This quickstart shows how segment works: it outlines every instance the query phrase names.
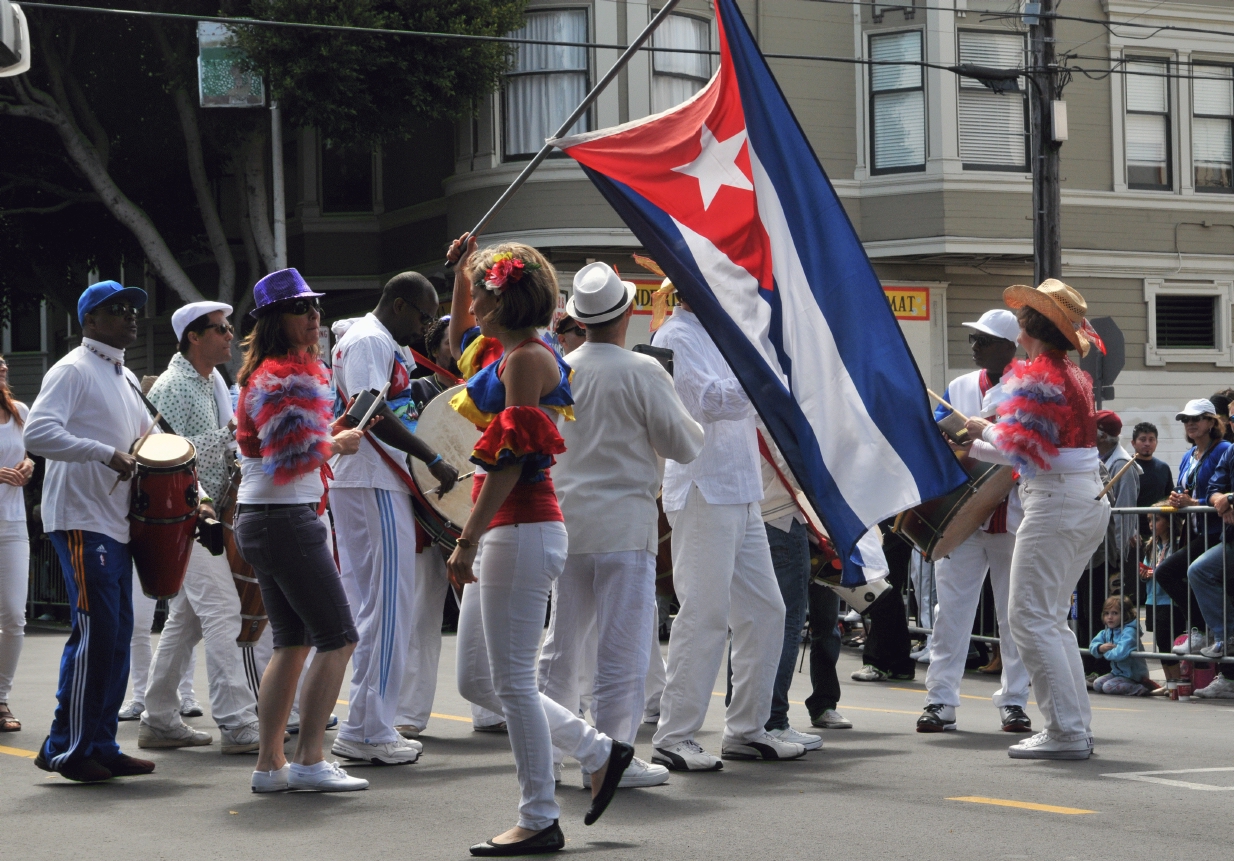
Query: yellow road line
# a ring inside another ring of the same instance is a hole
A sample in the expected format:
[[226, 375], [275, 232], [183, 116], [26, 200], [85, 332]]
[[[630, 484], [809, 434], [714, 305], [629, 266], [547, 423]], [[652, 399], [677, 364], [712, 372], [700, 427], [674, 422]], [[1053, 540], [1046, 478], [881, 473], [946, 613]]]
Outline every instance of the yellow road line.
[[[1116, 711], [1121, 712], [1140, 712], [1144, 710], [1140, 709], [1135, 709], [1111, 707], [1091, 706], [1092, 710]], [[896, 691], [920, 693], [927, 693], [926, 688], [913, 688], [888, 686], [884, 689]], [[961, 698], [978, 700], [991, 701], [993, 698], [974, 695], [966, 695], [960, 694]], [[1037, 705], [1036, 701], [1028, 701], [1029, 705]]]
[[4, 754], [26, 758], [33, 759], [37, 757], [37, 751], [33, 751], [5, 746], [0, 746], [0, 754]]
[[953, 797], [946, 800], [1016, 808], [1067, 815], [1093, 814], [1097, 812], [1091, 810], [1003, 799], [971, 796], [969, 797]]

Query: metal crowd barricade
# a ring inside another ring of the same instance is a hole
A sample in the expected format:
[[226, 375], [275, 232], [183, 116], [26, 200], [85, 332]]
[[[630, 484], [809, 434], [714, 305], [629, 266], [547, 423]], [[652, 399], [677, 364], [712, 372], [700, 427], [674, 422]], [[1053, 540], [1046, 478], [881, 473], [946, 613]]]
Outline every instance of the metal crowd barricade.
[[[1209, 629], [1202, 612], [1197, 615], [1195, 608], [1203, 605], [1194, 598], [1188, 572], [1201, 555], [1219, 546], [1220, 552], [1205, 563], [1220, 561], [1220, 608], [1214, 607], [1211, 595], [1207, 609], [1214, 619], [1219, 613], [1226, 642], [1234, 641], [1234, 615], [1231, 611], [1230, 585], [1234, 575], [1234, 527], [1221, 523], [1221, 517], [1212, 506], [1193, 506], [1185, 508], [1133, 507], [1111, 509], [1111, 521], [1102, 542], [1076, 587], [1071, 614], [1071, 626], [1076, 632], [1080, 651], [1087, 655], [1092, 638], [1105, 627], [1101, 614], [1102, 605], [1111, 595], [1131, 599], [1138, 621], [1156, 646], [1158, 623], [1168, 621], [1170, 644], [1196, 629], [1204, 643], [1182, 655], [1145, 648], [1131, 654], [1142, 658], [1200, 663], [1234, 664], [1234, 655], [1211, 658], [1198, 654], [1199, 649], [1218, 640], [1204, 636]], [[1153, 601], [1160, 601], [1165, 591], [1155, 580], [1156, 569], [1173, 555], [1172, 566], [1183, 565], [1182, 585], [1187, 599], [1184, 607], [1171, 600], [1169, 612], [1157, 613], [1158, 604], [1143, 603], [1153, 583]], [[977, 619], [986, 621], [971, 635], [974, 642], [999, 643], [998, 633], [987, 622], [994, 617], [988, 583], [978, 605]], [[933, 615], [919, 606], [915, 620], [910, 613], [910, 633], [920, 636], [932, 634], [932, 627], [922, 623]], [[1154, 518], [1167, 517], [1163, 538], [1154, 538]], [[924, 569], [928, 564], [914, 548], [914, 563]], [[932, 588], [919, 591], [932, 595]]]
[[28, 590], [27, 595], [27, 619], [36, 619], [42, 613], [37, 608], [69, 607], [69, 598], [59, 559], [50, 540], [43, 534], [31, 540]]

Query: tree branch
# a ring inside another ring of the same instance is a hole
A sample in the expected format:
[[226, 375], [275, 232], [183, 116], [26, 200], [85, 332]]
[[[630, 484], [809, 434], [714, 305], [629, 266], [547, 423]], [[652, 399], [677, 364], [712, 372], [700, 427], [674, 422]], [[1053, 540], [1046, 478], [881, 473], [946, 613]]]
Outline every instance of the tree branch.
[[259, 130], [250, 135], [245, 148], [244, 174], [251, 232], [266, 271], [271, 272], [276, 269], [276, 261], [273, 234], [270, 221], [266, 179], [265, 148], [268, 138], [264, 131]]
[[[77, 203], [83, 201], [70, 199], [51, 206], [41, 207], [27, 207], [12, 209], [0, 209], [0, 217], [28, 214], [50, 214], [61, 211]], [[98, 200], [96, 195], [89, 195], [90, 199]]]

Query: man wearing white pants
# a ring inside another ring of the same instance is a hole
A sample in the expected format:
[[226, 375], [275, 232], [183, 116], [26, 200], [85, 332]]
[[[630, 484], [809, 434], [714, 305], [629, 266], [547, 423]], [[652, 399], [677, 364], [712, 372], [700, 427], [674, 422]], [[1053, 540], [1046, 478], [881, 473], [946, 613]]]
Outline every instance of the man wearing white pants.
[[[961, 703], [960, 686], [969, 649], [971, 632], [987, 570], [994, 596], [1003, 666], [1000, 689], [994, 693], [993, 704], [999, 711], [1002, 731], [1017, 733], [1031, 732], [1031, 720], [1025, 711], [1029, 690], [1029, 677], [1010, 632], [1007, 610], [1011, 565], [1020, 506], [1015, 489], [980, 529], [935, 566], [936, 606], [928, 672], [926, 706], [915, 728], [922, 734], [956, 730], [956, 709]], [[976, 331], [968, 337], [978, 369], [951, 382], [943, 398], [965, 416], [991, 415], [1002, 396], [999, 380], [1015, 355], [1020, 326], [1014, 314], [1003, 308], [985, 312], [978, 321], [962, 324]], [[935, 413], [936, 419], [943, 419], [952, 411], [940, 405]]]
[[[211, 744], [211, 735], [185, 725], [181, 715], [181, 699], [177, 690], [197, 643], [205, 640], [212, 719], [220, 729], [222, 754], [254, 753], [258, 746], [256, 702], [248, 686], [236, 638], [240, 631], [240, 602], [225, 556], [213, 557], [203, 548], [194, 546], [182, 590], [170, 600], [168, 617], [154, 659], [146, 696], [146, 707], [138, 733], [138, 746], [147, 750]], [[227, 485], [232, 454], [231, 407], [226, 385], [215, 368], [230, 358], [233, 329], [226, 320], [232, 307], [219, 302], [199, 302], [183, 306], [172, 315], [172, 323], [180, 348], [148, 394], [151, 401], [176, 432], [194, 444], [199, 481], [207, 496], [219, 497]]]
[[684, 301], [655, 336], [654, 345], [674, 351], [674, 385], [689, 413], [704, 426], [704, 450], [689, 465], [669, 460], [664, 471], [663, 506], [673, 531], [673, 577], [680, 608], [670, 635], [667, 681], [661, 701], [661, 718], [653, 739], [654, 761], [675, 770], [712, 771], [722, 768], [722, 760], [706, 752], [694, 738], [706, 715], [730, 630], [732, 634], [733, 695], [727, 710], [721, 753], [726, 758], [796, 759], [806, 752], [802, 745], [778, 740], [763, 728], [770, 714], [773, 685], [783, 646], [785, 607], [775, 576], [761, 513], [762, 485], [753, 406], [703, 326]]
[[[411, 431], [388, 405], [382, 405], [378, 421], [356, 455], [339, 460], [330, 489], [330, 504], [334, 519], [340, 571], [360, 637], [352, 659], [353, 668], [348, 715], [339, 728], [331, 753], [349, 759], [389, 765], [414, 763], [423, 747], [418, 741], [405, 739], [395, 728], [416, 613], [416, 537], [406, 453], [424, 461], [447, 490], [452, 486], [458, 473]], [[348, 402], [363, 392], [387, 389], [386, 400], [395, 406], [408, 405], [408, 421], [417, 419], [410, 393], [410, 375], [398, 348], [421, 337], [425, 325], [435, 321], [437, 294], [424, 276], [409, 272], [395, 276], [385, 285], [376, 309], [350, 325], [332, 353], [334, 378], [340, 395]]]
[[[120, 721], [138, 720], [145, 711], [145, 702], [153, 656], [151, 631], [157, 602], [143, 595], [138, 577], [134, 569], [132, 584], [134, 628], [130, 643], [130, 676], [132, 695], [122, 706], [118, 717]], [[178, 687], [182, 716], [189, 716], [185, 711], [192, 711], [197, 704], [193, 687], [196, 656], [194, 651]]]

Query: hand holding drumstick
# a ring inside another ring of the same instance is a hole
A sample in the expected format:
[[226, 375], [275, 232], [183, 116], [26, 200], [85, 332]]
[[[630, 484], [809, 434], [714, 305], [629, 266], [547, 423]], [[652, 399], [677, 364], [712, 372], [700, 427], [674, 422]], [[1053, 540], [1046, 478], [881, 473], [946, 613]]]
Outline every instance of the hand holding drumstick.
[[136, 455], [162, 418], [160, 411], [155, 416], [151, 424], [134, 445], [131, 454], [115, 451], [107, 466], [119, 473], [118, 477], [109, 492], [110, 496], [122, 481], [132, 478], [137, 469]]

